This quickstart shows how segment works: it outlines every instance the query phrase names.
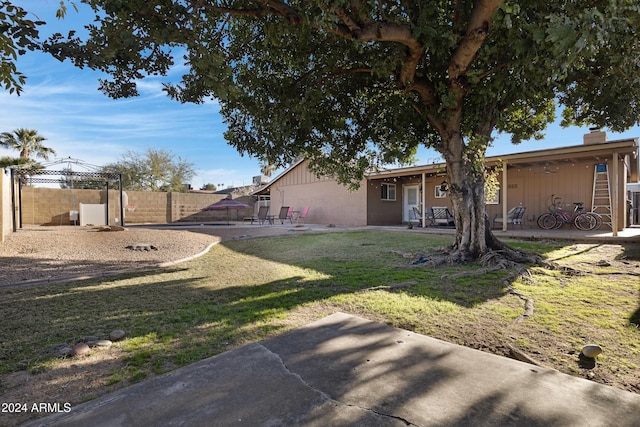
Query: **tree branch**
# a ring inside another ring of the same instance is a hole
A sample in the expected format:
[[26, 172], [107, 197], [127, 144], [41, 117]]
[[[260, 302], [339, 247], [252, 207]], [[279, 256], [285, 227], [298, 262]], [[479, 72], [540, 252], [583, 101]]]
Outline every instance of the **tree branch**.
[[506, 68], [508, 64], [504, 63], [502, 63], [492, 68], [483, 73], [478, 76], [479, 79], [482, 80], [496, 73], [500, 70]]
[[360, 25], [354, 21], [344, 8], [335, 8], [335, 14], [343, 23], [349, 30], [352, 34], [360, 29]]
[[422, 101], [424, 106], [430, 106], [434, 104], [436, 99], [435, 96], [435, 89], [431, 83], [425, 79], [416, 79], [415, 81], [405, 85], [405, 91], [413, 91], [417, 93], [420, 97]]
[[493, 17], [499, 6], [504, 0], [479, 0], [474, 7], [466, 33], [454, 52], [449, 63], [448, 72], [448, 76], [450, 80], [457, 80], [460, 76], [466, 72], [489, 32], [489, 27]]
[[335, 8], [334, 12], [343, 24], [337, 28], [335, 34], [344, 37], [366, 41], [375, 41], [399, 43], [407, 47], [407, 51], [400, 70], [396, 77], [398, 85], [405, 90], [417, 92], [422, 99], [425, 105], [430, 105], [435, 101], [433, 87], [426, 82], [415, 82], [415, 76], [416, 68], [424, 56], [424, 47], [414, 36], [408, 26], [380, 21], [369, 21], [363, 24], [356, 22], [344, 8]]
[[354, 36], [359, 39], [366, 41], [383, 41], [399, 43], [407, 47], [406, 56], [402, 62], [402, 66], [398, 76], [398, 82], [401, 87], [417, 91], [422, 96], [426, 96], [425, 102], [430, 102], [433, 100], [432, 95], [428, 95], [429, 91], [422, 91], [420, 86], [415, 85], [415, 74], [418, 64], [424, 56], [424, 47], [413, 35], [409, 27], [405, 25], [381, 22], [373, 22], [355, 31]]

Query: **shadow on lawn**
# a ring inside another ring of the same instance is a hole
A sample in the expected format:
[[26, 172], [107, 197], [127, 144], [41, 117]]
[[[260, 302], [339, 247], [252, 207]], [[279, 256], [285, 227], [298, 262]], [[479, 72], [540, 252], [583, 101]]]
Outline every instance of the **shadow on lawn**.
[[[215, 273], [204, 270], [200, 273], [211, 277], [193, 277], [175, 280], [171, 275], [183, 271], [185, 266], [140, 271], [120, 275], [34, 287], [26, 286], [5, 290], [4, 307], [0, 309], [6, 330], [23, 331], [4, 340], [0, 345], [1, 358], [15, 363], [22, 358], [45, 357], [41, 352], [57, 342], [73, 343], [84, 336], [93, 335], [104, 337], [113, 329], [125, 329], [130, 337], [143, 337], [155, 332], [157, 339], [170, 339], [206, 333], [216, 339], [244, 342], [277, 332], [286, 326], [267, 326], [265, 320], [280, 316], [301, 305], [326, 299], [336, 295], [358, 292], [365, 288], [415, 282], [415, 287], [392, 290], [471, 307], [480, 302], [504, 295], [504, 289], [500, 281], [489, 279], [479, 287], [477, 282], [471, 287], [463, 282], [440, 283], [440, 271], [407, 266], [407, 261], [391, 253], [380, 264], [378, 250], [388, 251], [393, 238], [386, 234], [358, 233], [345, 236], [349, 261], [331, 253], [335, 248], [335, 240], [341, 233], [325, 234], [286, 236], [287, 241], [280, 244], [281, 251], [270, 251], [271, 240], [238, 241], [222, 245], [232, 250], [240, 244], [242, 253], [260, 243], [263, 247], [249, 251], [249, 256], [315, 270], [329, 277], [317, 280], [305, 280], [301, 277], [292, 277], [254, 286], [217, 287]], [[316, 260], [290, 255], [298, 251], [297, 237], [314, 238], [311, 250], [318, 256]], [[87, 264], [66, 265], [71, 272]], [[210, 355], [184, 356], [190, 361]], [[44, 262], [34, 270], [45, 268], [48, 263]]]
[[[159, 344], [174, 340], [181, 341], [168, 364], [178, 366], [196, 361], [227, 349], [229, 345], [236, 345], [276, 334], [292, 326], [277, 320], [297, 307], [308, 303], [322, 301], [339, 294], [355, 293], [372, 286], [408, 282], [417, 282], [411, 289], [396, 289], [392, 291], [445, 301], [468, 307], [505, 294], [500, 280], [489, 280], [481, 286], [455, 282], [443, 284], [438, 280], [440, 272], [421, 268], [397, 268], [392, 265], [374, 266], [367, 262], [346, 262], [335, 260], [322, 263], [289, 262], [303, 268], [313, 268], [327, 274], [330, 278], [313, 280], [297, 276], [258, 285], [217, 287], [215, 276], [172, 279], [173, 274], [185, 271], [186, 267], [175, 267], [36, 287], [28, 286], [7, 290], [2, 310], [5, 330], [23, 331], [8, 337], [0, 345], [0, 358], [11, 362], [14, 371], [21, 359], [42, 360], [48, 358], [47, 349], [57, 343], [73, 344], [85, 336], [94, 335], [104, 339], [112, 329], [125, 329], [129, 340], [138, 338], [140, 351], [151, 353], [149, 359], [156, 356], [166, 358], [166, 347]], [[259, 254], [263, 258], [278, 262], [287, 262], [282, 256]], [[215, 348], [202, 343], [206, 341], [220, 342]]]
[[[627, 263], [637, 263], [636, 270], [637, 270], [636, 274], [640, 274], [640, 243], [628, 243], [620, 245], [623, 247], [623, 252], [617, 258], [617, 260]], [[629, 323], [636, 326], [640, 328], [640, 288], [638, 294], [638, 307], [636, 311], [632, 313], [629, 319]]]
[[104, 276], [112, 276], [129, 271], [143, 272], [147, 270], [158, 268], [155, 261], [146, 262], [132, 261], [126, 263], [122, 261], [72, 261], [66, 260], [62, 264], [60, 260], [50, 259], [37, 259], [33, 258], [27, 263], [20, 257], [1, 257], [0, 262], [0, 271], [8, 271], [12, 273], [0, 275], [0, 289], [14, 287], [27, 286], [35, 283], [39, 285], [48, 281], [57, 282], [68, 280], [75, 280], [98, 274]]

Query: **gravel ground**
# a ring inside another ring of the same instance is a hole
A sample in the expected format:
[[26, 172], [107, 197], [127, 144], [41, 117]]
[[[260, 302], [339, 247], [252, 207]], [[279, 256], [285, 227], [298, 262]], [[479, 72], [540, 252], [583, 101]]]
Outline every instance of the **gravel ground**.
[[[66, 226], [26, 226], [14, 233], [10, 233], [0, 245], [0, 287], [8, 287], [100, 275], [105, 275], [126, 270], [147, 268], [174, 262], [200, 254], [213, 244], [224, 240], [240, 238], [248, 238], [289, 233], [293, 231], [313, 231], [309, 226], [278, 225], [265, 226], [178, 226], [164, 227], [134, 226], [128, 227], [121, 231], [101, 231], [96, 227]], [[138, 244], [151, 244], [158, 250], [140, 251], [126, 248]], [[322, 231], [327, 231], [327, 227], [322, 227]]]

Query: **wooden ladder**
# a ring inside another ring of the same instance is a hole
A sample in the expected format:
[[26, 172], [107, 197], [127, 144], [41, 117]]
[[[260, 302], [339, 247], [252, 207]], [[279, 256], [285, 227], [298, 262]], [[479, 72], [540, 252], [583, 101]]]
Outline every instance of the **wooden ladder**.
[[600, 215], [603, 219], [603, 223], [612, 229], [611, 193], [610, 188], [607, 164], [605, 163], [600, 163], [595, 165], [594, 174], [594, 178], [592, 198], [591, 211]]

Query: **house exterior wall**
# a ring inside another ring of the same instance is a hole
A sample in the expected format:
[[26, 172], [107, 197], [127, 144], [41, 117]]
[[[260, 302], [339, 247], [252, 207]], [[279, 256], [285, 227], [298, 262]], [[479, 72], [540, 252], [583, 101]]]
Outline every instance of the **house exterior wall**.
[[307, 169], [307, 162], [302, 162], [270, 184], [270, 214], [277, 216], [282, 206], [291, 207], [301, 212], [305, 207], [309, 207], [308, 215], [304, 222], [322, 224], [367, 225], [367, 196], [366, 182], [362, 182], [359, 190], [352, 192], [346, 187], [337, 183], [334, 179], [327, 177], [317, 177]]
[[368, 207], [367, 218], [367, 225], [396, 225], [401, 217], [402, 219], [403, 195], [402, 186], [401, 182], [384, 182], [388, 184], [395, 184], [396, 188], [396, 196], [395, 200], [382, 200], [382, 190], [381, 186], [384, 181], [368, 181], [367, 188], [367, 203]]
[[[567, 162], [559, 165], [546, 167], [549, 172], [545, 174], [545, 166], [520, 167], [516, 165], [508, 168], [507, 179], [506, 200], [507, 210], [520, 205], [527, 208], [523, 222], [523, 227], [537, 228], [536, 219], [543, 213], [548, 211], [552, 195], [561, 198], [561, 207], [566, 210], [572, 211], [574, 207], [573, 202], [583, 202], [587, 211], [592, 210], [592, 199], [595, 165], [593, 160]], [[619, 188], [618, 201], [618, 224], [625, 224], [626, 212], [624, 190], [627, 179], [624, 164], [624, 159], [621, 159], [618, 171]], [[503, 205], [505, 201], [503, 180], [500, 176], [500, 196], [498, 204], [487, 204], [487, 212], [490, 220], [497, 215], [501, 216]], [[609, 161], [608, 165], [610, 189], [613, 179], [613, 169]]]
[[[553, 194], [562, 199], [563, 208], [573, 210], [573, 202], [583, 202], [586, 209], [591, 211], [595, 165], [607, 162], [611, 192], [617, 187], [617, 192], [611, 195], [612, 211], [616, 212], [617, 231], [622, 230], [627, 223], [626, 184], [638, 182], [640, 163], [637, 138], [610, 141], [598, 134], [598, 139], [585, 144], [511, 154], [486, 158], [484, 163], [489, 167], [506, 164], [506, 171], [498, 174], [500, 190], [497, 203], [487, 203], [487, 212], [490, 219], [520, 204], [527, 208], [523, 226], [537, 228], [537, 217], [547, 211]], [[321, 223], [383, 225], [397, 225], [414, 218], [404, 199], [406, 186], [413, 185], [419, 189], [419, 205], [423, 204], [428, 208], [439, 206], [452, 208], [449, 194], [440, 190], [442, 183], [446, 181], [446, 164], [433, 164], [390, 169], [374, 173], [365, 180], [357, 192], [349, 193], [332, 178], [315, 176], [307, 171], [306, 162], [299, 162], [255, 194], [271, 196], [271, 215], [278, 215], [281, 206], [291, 206], [299, 210], [304, 206], [312, 206], [310, 222]], [[394, 200], [383, 200], [381, 187], [384, 183], [395, 184], [396, 196]], [[611, 175], [617, 170], [617, 178]]]
[[[425, 181], [424, 190], [422, 187], [422, 176], [414, 174], [407, 177], [397, 177], [395, 180], [391, 179], [379, 179], [373, 178], [368, 181], [369, 192], [368, 201], [370, 209], [368, 216], [368, 225], [397, 225], [402, 223], [404, 204], [404, 192], [403, 190], [405, 186], [415, 185], [419, 187], [419, 200], [422, 201], [422, 192], [426, 190], [425, 197], [427, 208], [438, 206], [451, 208], [451, 204], [448, 196], [436, 198], [436, 188], [440, 188], [445, 177], [440, 175], [429, 175], [425, 177]], [[381, 199], [381, 183], [396, 183], [397, 200], [394, 202]]]
[[[516, 206], [526, 206], [526, 212], [522, 227], [537, 228], [537, 217], [547, 211], [553, 195], [561, 198], [562, 208], [569, 211], [573, 210], [573, 202], [583, 202], [586, 210], [591, 210], [595, 165], [595, 160], [573, 160], [550, 166], [527, 166], [509, 165], [507, 169], [507, 184], [505, 189], [502, 173], [499, 174], [500, 192], [497, 204], [487, 204], [487, 213], [490, 220], [497, 216], [501, 216], [505, 202], [508, 210]], [[416, 185], [420, 187], [420, 200], [422, 200], [422, 175], [414, 173], [412, 175], [383, 178], [372, 177], [368, 182], [368, 225], [396, 225], [402, 223], [404, 201], [402, 188], [407, 185]], [[444, 198], [436, 197], [436, 188], [439, 188], [446, 177], [434, 173], [425, 176], [425, 195], [426, 207], [442, 206], [452, 208], [447, 192]], [[625, 166], [630, 160], [628, 156], [619, 158], [618, 177], [619, 186], [618, 203], [618, 225], [626, 224], [626, 202], [625, 189], [629, 171]], [[397, 197], [395, 201], [382, 200], [380, 185], [385, 182], [396, 184]], [[610, 160], [607, 164], [610, 186], [613, 181], [613, 168]]]
[[497, 215], [501, 215], [503, 204], [506, 203], [507, 209], [520, 205], [527, 208], [523, 222], [523, 227], [537, 228], [536, 220], [542, 213], [547, 212], [550, 205], [552, 196], [561, 197], [562, 207], [567, 210], [573, 210], [573, 202], [583, 202], [586, 209], [591, 211], [591, 204], [594, 175], [594, 163], [590, 161], [585, 161], [559, 166], [551, 166], [546, 168], [542, 166], [528, 167], [509, 166], [507, 176], [506, 201], [504, 197], [504, 183], [500, 176], [500, 199], [499, 204], [487, 205], [487, 212], [490, 219]]

